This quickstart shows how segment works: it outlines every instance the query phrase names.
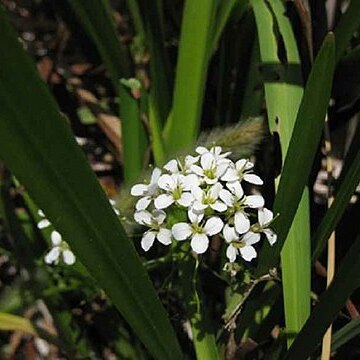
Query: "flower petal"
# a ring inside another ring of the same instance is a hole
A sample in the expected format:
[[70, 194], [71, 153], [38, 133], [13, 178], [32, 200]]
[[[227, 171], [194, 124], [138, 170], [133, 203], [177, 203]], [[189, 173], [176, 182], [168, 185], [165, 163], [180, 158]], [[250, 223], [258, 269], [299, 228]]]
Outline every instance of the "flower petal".
[[192, 207], [194, 211], [200, 213], [198, 212], [202, 212], [209, 206], [207, 205], [206, 205], [197, 200], [193, 203]]
[[188, 211], [188, 217], [190, 220], [192, 224], [198, 224], [202, 220], [204, 216], [204, 212], [202, 211], [197, 211], [193, 208], [190, 208]]
[[234, 262], [236, 259], [237, 253], [237, 249], [231, 245], [230, 244], [227, 248], [226, 252], [226, 256], [227, 256], [230, 262]]
[[194, 198], [192, 194], [188, 192], [183, 192], [179, 200], [177, 200], [177, 203], [181, 205], [181, 206], [188, 207], [191, 205], [194, 199]]
[[134, 218], [136, 222], [142, 225], [145, 225], [150, 226], [152, 222], [152, 217], [150, 213], [148, 211], [144, 210], [139, 210], [141, 211], [136, 211], [134, 215]]
[[226, 242], [230, 243], [239, 239], [239, 237], [235, 230], [235, 228], [230, 226], [227, 224], [226, 223], [223, 230], [223, 234]]
[[263, 185], [263, 180], [258, 176], [254, 174], [244, 174], [244, 180], [250, 183], [257, 185]]
[[212, 186], [209, 191], [209, 193], [211, 197], [211, 198], [216, 199], [219, 197], [220, 190], [223, 188], [221, 184], [218, 182]]
[[260, 195], [249, 195], [251, 196], [247, 196], [244, 203], [251, 208], [260, 208], [264, 206], [264, 198]]
[[251, 261], [254, 257], [255, 259], [257, 255], [255, 248], [251, 246], [245, 246], [240, 248], [239, 249], [240, 253], [243, 259], [247, 261]]
[[206, 153], [202, 155], [200, 161], [201, 165], [204, 170], [212, 168], [216, 163], [214, 156], [210, 153]]
[[211, 235], [210, 236], [220, 233], [224, 225], [223, 221], [218, 217], [211, 217], [211, 218], [207, 220], [205, 224], [204, 229], [207, 235]]
[[53, 245], [55, 246], [59, 245], [62, 241], [62, 237], [60, 233], [54, 230], [54, 231], [51, 232], [51, 240]]
[[210, 207], [216, 211], [221, 212], [223, 212], [227, 210], [227, 205], [222, 202], [217, 200], [215, 203], [210, 205]]
[[38, 213], [39, 216], [44, 217], [45, 217], [45, 214], [44, 213], [40, 208], [37, 213]]
[[198, 176], [194, 174], [190, 174], [186, 176], [185, 176], [182, 181], [184, 188], [184, 190], [191, 190], [193, 186], [198, 187], [200, 182]]
[[45, 256], [44, 260], [46, 264], [50, 264], [58, 261], [58, 260], [60, 253], [60, 249], [57, 245], [56, 247], [52, 248]]
[[133, 186], [132, 185], [131, 191], [131, 195], [134, 196], [142, 196], [146, 194], [148, 189], [148, 185], [142, 184], [137, 184]]
[[165, 228], [161, 228], [158, 233], [157, 236], [157, 240], [158, 238], [159, 242], [165, 245], [167, 245], [171, 244], [171, 240], [172, 236], [171, 230]]
[[150, 184], [154, 184], [158, 183], [158, 181], [161, 175], [161, 171], [160, 169], [156, 167], [153, 171], [151, 177]]
[[171, 173], [176, 173], [180, 170], [178, 168], [178, 164], [177, 160], [173, 159], [174, 160], [171, 160], [167, 163], [164, 165], [164, 169], [165, 169]]
[[76, 260], [75, 256], [71, 250], [67, 249], [62, 252], [62, 254], [64, 263], [68, 265], [72, 265], [74, 264]]
[[166, 217], [166, 213], [165, 212], [161, 210], [156, 210], [156, 209], [152, 211], [152, 217], [156, 222], [157, 224], [161, 225], [164, 221]]
[[146, 196], [144, 197], [139, 199], [136, 204], [135, 209], [141, 211], [139, 210], [144, 210], [148, 207], [151, 202], [151, 198], [150, 196]]
[[152, 246], [154, 242], [156, 234], [156, 233], [152, 231], [148, 231], [146, 232], [145, 232], [142, 238], [141, 243], [141, 247], [142, 247], [144, 251], [148, 251]]
[[261, 237], [262, 236], [258, 233], [255, 233], [251, 231], [248, 231], [243, 237], [242, 241], [247, 245], [251, 245], [256, 243], [260, 241]]
[[273, 217], [273, 212], [270, 210], [266, 208], [264, 208], [258, 210], [258, 220], [260, 225], [264, 227], [266, 225], [272, 221]]
[[243, 212], [239, 211], [236, 213], [235, 214], [235, 227], [236, 231], [240, 234], [246, 233], [250, 228], [250, 222], [249, 220]]
[[209, 240], [207, 236], [204, 234], [195, 233], [192, 237], [190, 245], [194, 252], [198, 253], [196, 254], [201, 254], [205, 252], [207, 249], [209, 244]]
[[269, 243], [271, 244], [269, 245], [273, 245], [277, 240], [277, 234], [271, 229], [264, 229], [263, 231], [267, 238]]
[[181, 222], [183, 223], [178, 223], [173, 226], [171, 232], [172, 230], [173, 237], [177, 240], [184, 240], [188, 238], [192, 233], [192, 229], [190, 225], [187, 223], [185, 223]]
[[203, 176], [204, 175], [204, 171], [203, 170], [200, 166], [196, 165], [191, 165], [190, 170], [194, 173], [199, 176]]
[[163, 209], [169, 207], [174, 201], [173, 197], [171, 195], [167, 194], [161, 194], [155, 199], [154, 204], [156, 209]]
[[220, 199], [229, 207], [232, 207], [235, 199], [234, 200], [234, 196], [230, 193], [231, 192], [225, 189], [222, 189], [219, 194]]
[[176, 183], [174, 180], [174, 175], [175, 174], [171, 175], [166, 174], [161, 176], [160, 177], [158, 181], [158, 186], [162, 189], [167, 191], [171, 191], [172, 190], [176, 187]]
[[51, 225], [52, 224], [48, 221], [50, 220], [44, 219], [40, 220], [37, 224], [37, 226], [39, 229], [43, 229]]
[[202, 146], [198, 146], [200, 147], [197, 147], [195, 151], [199, 154], [201, 155], [206, 153], [210, 151], [209, 150]]
[[238, 176], [237, 171], [233, 168], [231, 168], [229, 167], [221, 178], [221, 180], [228, 182], [228, 181], [231, 182], [238, 180], [239, 177]]
[[241, 199], [243, 197], [244, 193], [244, 192], [241, 185], [239, 181], [234, 181], [236, 182], [228, 182], [226, 185], [231, 192], [235, 195], [237, 199]]

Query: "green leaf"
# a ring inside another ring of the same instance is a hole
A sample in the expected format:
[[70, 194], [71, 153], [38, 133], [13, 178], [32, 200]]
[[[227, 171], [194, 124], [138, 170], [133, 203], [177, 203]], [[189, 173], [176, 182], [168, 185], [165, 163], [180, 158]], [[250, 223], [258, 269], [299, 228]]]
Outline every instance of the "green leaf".
[[20, 331], [25, 332], [34, 336], [37, 336], [37, 333], [30, 320], [16, 315], [5, 313], [0, 313], [0, 330], [7, 331]]
[[175, 83], [172, 113], [169, 117], [167, 121], [164, 133], [166, 149], [170, 155], [182, 148], [186, 148], [194, 143], [198, 134], [200, 122], [206, 77], [209, 60], [209, 44], [212, 33], [212, 23], [214, 19], [217, 1], [213, 0], [186, 0], [183, 14]]
[[[296, 40], [293, 33], [291, 24], [286, 15], [285, 7], [281, 1], [251, 0], [254, 11], [258, 34], [262, 64], [262, 73], [264, 77], [265, 96], [270, 130], [279, 134], [280, 142], [283, 158], [288, 155], [288, 149], [301, 99], [303, 93], [300, 62]], [[310, 249], [309, 206], [308, 191], [302, 187], [299, 196], [304, 192], [298, 207], [298, 203], [294, 209], [298, 208], [295, 219], [291, 218], [292, 226], [286, 240], [286, 244], [281, 255], [281, 259], [283, 279], [283, 288], [286, 326], [287, 332], [295, 332], [299, 330], [310, 313]], [[277, 262], [277, 256], [265, 260]], [[264, 258], [260, 257], [259, 266], [263, 265]], [[270, 268], [264, 267], [263, 272], [267, 272]], [[280, 210], [274, 205], [275, 213]], [[286, 174], [284, 168], [281, 180]], [[282, 206], [281, 217], [285, 211]], [[294, 256], [294, 254], [301, 254], [301, 256]], [[288, 342], [293, 341], [289, 338]]]
[[272, 247], [266, 245], [261, 252], [260, 257], [259, 266], [257, 270], [258, 274], [265, 272], [275, 264], [291, 225], [304, 188], [308, 178], [321, 134], [330, 95], [334, 68], [334, 37], [330, 33], [325, 40], [323, 45], [316, 59], [308, 79], [297, 117], [296, 122], [288, 151], [274, 204], [274, 211], [281, 214], [274, 224], [274, 227], [278, 234], [278, 242]]
[[123, 47], [118, 38], [111, 13], [111, 9], [108, 0], [88, 0], [84, 1], [78, 0], [68, 0], [68, 1], [82, 26], [94, 42], [103, 61], [109, 73], [115, 89], [117, 90], [120, 78], [131, 76], [129, 57], [127, 50]]
[[354, 243], [345, 256], [337, 272], [333, 281], [327, 291], [321, 296], [320, 301], [314, 310], [290, 348], [283, 360], [302, 360], [308, 357], [312, 353], [315, 348], [321, 341], [323, 335], [344, 305], [348, 298], [359, 285], [360, 281], [360, 236], [358, 236]]
[[356, 336], [360, 334], [360, 317], [359, 317], [352, 320], [351, 321], [336, 332], [334, 334], [332, 338], [331, 351], [335, 351], [342, 346], [352, 339]]
[[0, 95], [2, 102], [0, 109], [0, 156], [15, 175], [24, 186], [58, 231], [64, 236], [76, 255], [109, 296], [150, 352], [155, 358], [174, 359], [181, 358], [181, 353], [173, 330], [162, 306], [132, 244], [127, 237], [107, 198], [90, 168], [82, 151], [77, 145], [65, 120], [60, 114], [56, 104], [37, 74], [34, 65], [24, 52], [1, 7], [0, 8], [0, 51], [2, 55], [0, 61]]
[[[145, 146], [146, 146], [146, 139], [144, 135], [144, 131], [138, 102], [132, 95], [128, 85], [130, 80], [121, 80], [119, 84], [119, 94], [120, 112], [122, 139], [124, 159], [123, 165], [124, 167], [124, 174], [125, 184], [129, 185], [133, 184], [143, 171]], [[139, 81], [133, 79], [135, 83]]]

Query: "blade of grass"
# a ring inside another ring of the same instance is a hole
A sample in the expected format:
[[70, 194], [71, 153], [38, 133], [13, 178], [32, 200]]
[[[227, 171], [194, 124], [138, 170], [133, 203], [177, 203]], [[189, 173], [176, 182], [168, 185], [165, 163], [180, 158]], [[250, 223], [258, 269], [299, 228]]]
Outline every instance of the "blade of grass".
[[332, 283], [328, 289], [321, 297], [320, 301], [314, 310], [290, 348], [283, 360], [301, 360], [311, 355], [315, 348], [321, 341], [323, 335], [328, 327], [333, 321], [344, 305], [346, 301], [353, 291], [359, 286], [360, 280], [359, 276], [360, 272], [360, 236], [358, 236], [354, 243], [345, 256], [338, 270]]
[[108, 0], [89, 0], [85, 1], [77, 0], [68, 0], [79, 21], [94, 42], [103, 61], [108, 71], [114, 87], [116, 91], [118, 87], [118, 82], [120, 78], [128, 78], [131, 74], [131, 69], [129, 56], [127, 50], [120, 42], [118, 38], [111, 13], [111, 9]]
[[141, 116], [138, 101], [133, 96], [129, 87], [125, 85], [126, 81], [121, 79], [118, 86], [119, 88], [120, 116], [121, 122], [121, 128], [123, 148], [124, 158], [124, 164], [123, 162], [125, 185], [132, 185], [142, 172], [144, 163], [144, 153], [146, 144], [146, 140], [143, 127], [140, 116]]
[[66, 238], [72, 249], [91, 274], [96, 279], [154, 357], [167, 359], [182, 358], [179, 346], [172, 328], [133, 246], [112, 209], [96, 178], [87, 163], [84, 155], [78, 147], [68, 126], [60, 114], [55, 103], [37, 74], [34, 65], [26, 55], [1, 6], [0, 9], [0, 48], [2, 55], [0, 62], [0, 93], [2, 100], [0, 111], [0, 155], [10, 169], [26, 188], [34, 200], [44, 211], [56, 229]]
[[[264, 84], [269, 126], [272, 132], [278, 131], [283, 158], [288, 154], [288, 149], [301, 99], [303, 93], [302, 86], [300, 62], [296, 41], [289, 20], [285, 15], [285, 8], [281, 1], [252, 0], [260, 47], [260, 52], [265, 80]], [[298, 332], [310, 313], [310, 255], [309, 200], [307, 190], [302, 187], [300, 194], [301, 200], [281, 255], [284, 304], [287, 333]], [[274, 81], [266, 78], [274, 73], [279, 76], [280, 80]], [[288, 345], [293, 340], [289, 336]], [[286, 172], [284, 168], [281, 180]]]
[[30, 320], [23, 317], [11, 314], [5, 313], [0, 313], [0, 330], [7, 331], [18, 331], [25, 332], [31, 335], [36, 336], [37, 336], [37, 333]]
[[213, 0], [202, 0], [196, 1], [190, 0], [186, 0], [183, 14], [177, 66], [172, 112], [167, 121], [165, 128], [165, 145], [169, 155], [177, 151], [181, 148], [189, 146], [195, 142], [199, 129], [207, 70], [209, 61], [209, 45], [212, 34], [212, 24], [216, 9], [217, 2]]
[[311, 168], [312, 163], [321, 134], [330, 95], [334, 65], [334, 37], [330, 33], [325, 40], [315, 61], [307, 82], [299, 110], [297, 116], [296, 122], [288, 151], [274, 204], [274, 211], [282, 213], [273, 225], [278, 234], [278, 242], [272, 247], [265, 245], [260, 254], [260, 258], [257, 273], [260, 274], [268, 271], [275, 263], [287, 236], [291, 225]]

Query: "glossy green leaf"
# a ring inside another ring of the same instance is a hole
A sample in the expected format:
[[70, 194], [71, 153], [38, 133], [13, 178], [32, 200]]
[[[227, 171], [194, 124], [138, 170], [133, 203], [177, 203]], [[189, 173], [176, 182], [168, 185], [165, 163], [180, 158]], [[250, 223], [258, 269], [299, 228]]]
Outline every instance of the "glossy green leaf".
[[[279, 133], [280, 142], [283, 159], [288, 155], [288, 149], [301, 99], [303, 93], [302, 84], [300, 61], [296, 40], [289, 20], [286, 15], [284, 4], [278, 0], [274, 1], [252, 0], [251, 3], [254, 11], [259, 40], [262, 71], [264, 77], [265, 97], [270, 131]], [[281, 254], [284, 304], [286, 323], [286, 330], [291, 333], [299, 331], [310, 312], [310, 240], [309, 217], [309, 202], [307, 189], [302, 188], [300, 194], [304, 191], [295, 217], [286, 239], [286, 243]], [[263, 258], [260, 258], [259, 266], [261, 267]], [[286, 174], [284, 169], [281, 179]], [[287, 343], [291, 343], [292, 339], [290, 337]], [[278, 209], [274, 206], [274, 210], [278, 213]], [[270, 268], [266, 268], [263, 272], [267, 272]], [[274, 259], [274, 265], [278, 259]], [[286, 212], [282, 209], [282, 213]]]
[[96, 178], [88, 165], [84, 155], [77, 145], [65, 120], [60, 114], [56, 104], [37, 74], [33, 64], [24, 52], [1, 7], [0, 8], [0, 50], [2, 54], [0, 61], [0, 95], [2, 102], [0, 109], [0, 156], [27, 190], [55, 227], [66, 239], [77, 256], [114, 303], [148, 349], [155, 358], [174, 359], [181, 358], [179, 347], [172, 328], [133, 246], [112, 209]]
[[68, 1], [77, 17], [78, 20], [95, 44], [102, 59], [109, 73], [111, 79], [116, 90], [118, 86], [118, 81], [122, 78], [131, 76], [130, 67], [129, 56], [125, 47], [120, 42], [117, 35], [112, 16], [110, 6], [108, 0], [88, 0], [84, 1], [78, 0], [68, 0]]
[[283, 360], [302, 360], [308, 357], [313, 352], [315, 348], [321, 341], [322, 337], [327, 329], [344, 305], [348, 298], [359, 285], [360, 281], [360, 236], [358, 236], [354, 243], [345, 256], [337, 272], [333, 281], [330, 286], [320, 298], [320, 301], [290, 348]]
[[293, 134], [288, 151], [274, 204], [274, 211], [281, 213], [274, 226], [278, 234], [278, 242], [272, 247], [266, 245], [261, 253], [258, 273], [265, 272], [275, 264], [290, 228], [305, 185], [308, 179], [309, 174], [321, 134], [330, 95], [334, 65], [334, 37], [329, 33], [316, 59], [305, 88]]
[[167, 121], [165, 129], [165, 139], [166, 149], [170, 155], [182, 148], [186, 148], [194, 143], [198, 134], [200, 122], [206, 77], [209, 60], [209, 50], [208, 46], [212, 32], [212, 25], [214, 18], [216, 9], [217, 1], [213, 0], [186, 0], [183, 13], [175, 82], [172, 112]]

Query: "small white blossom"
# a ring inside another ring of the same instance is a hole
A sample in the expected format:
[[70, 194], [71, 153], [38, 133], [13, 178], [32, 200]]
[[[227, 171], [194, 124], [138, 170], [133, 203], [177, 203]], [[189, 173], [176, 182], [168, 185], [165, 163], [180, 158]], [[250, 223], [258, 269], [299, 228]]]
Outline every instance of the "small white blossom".
[[189, 192], [193, 186], [197, 186], [199, 183], [197, 176], [193, 174], [184, 176], [180, 174], [174, 174], [170, 175], [166, 174], [160, 177], [158, 181], [158, 186], [167, 192], [156, 197], [154, 202], [155, 208], [159, 209], [163, 209], [168, 207], [174, 203], [178, 204], [185, 207], [189, 207], [192, 203], [194, 199], [193, 195]]
[[[70, 249], [68, 245], [62, 238], [61, 234], [55, 230], [52, 230], [50, 237], [53, 245], [51, 249], [45, 256], [44, 261], [48, 264], [58, 264], [60, 259], [61, 255], [65, 264], [70, 265], [74, 264], [76, 260], [75, 256]], [[42, 229], [51, 226], [51, 224], [48, 219], [46, 219], [44, 214], [42, 210], [38, 210], [38, 215], [45, 218], [41, 219], [37, 224], [37, 228]]]
[[206, 147], [200, 146], [198, 147], [197, 147], [195, 151], [199, 154], [202, 155], [209, 153], [213, 155], [217, 161], [220, 161], [226, 159], [231, 153], [232, 152], [228, 152], [222, 153], [222, 148], [219, 146], [215, 146], [210, 148], [210, 150], [209, 151]]
[[180, 173], [184, 175], [188, 175], [188, 174], [192, 173], [191, 168], [192, 165], [196, 164], [199, 160], [200, 156], [194, 156], [188, 155], [183, 159], [185, 160], [178, 159], [174, 160], [176, 159], [171, 160], [166, 164], [164, 165], [164, 169], [168, 171], [172, 174], [176, 174]]
[[237, 161], [234, 165], [230, 165], [227, 170], [225, 174], [221, 178], [221, 180], [229, 182], [240, 181], [244, 180], [250, 183], [257, 185], [262, 185], [263, 183], [260, 177], [254, 174], [248, 172], [254, 167], [253, 163], [245, 159], [242, 159]]
[[135, 196], [139, 196], [143, 197], [139, 199], [136, 204], [136, 210], [145, 210], [150, 204], [156, 195], [158, 188], [158, 181], [161, 175], [161, 171], [159, 168], [155, 168], [152, 173], [151, 179], [149, 184], [138, 184], [134, 185], [131, 189], [131, 195]]
[[202, 178], [205, 183], [210, 185], [214, 184], [218, 182], [220, 177], [224, 175], [229, 165], [230, 160], [226, 159], [226, 161], [221, 160], [219, 161], [212, 153], [208, 152], [201, 155], [200, 162], [201, 166], [195, 165], [191, 165], [191, 170], [197, 175]]
[[258, 210], [258, 223], [253, 225], [250, 230], [246, 235], [250, 238], [251, 237], [255, 240], [259, 241], [261, 236], [261, 233], [264, 233], [270, 245], [273, 245], [277, 240], [277, 234], [268, 226], [272, 223], [273, 219], [273, 212], [266, 208], [263, 208]]
[[252, 245], [256, 243], [260, 240], [252, 237], [247, 236], [248, 233], [241, 238], [239, 233], [234, 229], [236, 228], [229, 226], [227, 223], [224, 227], [223, 234], [226, 242], [229, 244], [226, 251], [226, 255], [230, 262], [234, 262], [237, 255], [241, 255], [242, 258], [247, 261], [250, 261], [257, 256], [256, 250]]
[[205, 209], [209, 207], [218, 212], [222, 212], [226, 211], [227, 207], [223, 202], [219, 200], [219, 194], [222, 187], [221, 183], [216, 183], [208, 189], [202, 189], [199, 187], [193, 187], [191, 191], [195, 199], [195, 200], [192, 206], [196, 212], [201, 212], [205, 210]]
[[204, 217], [204, 213], [197, 214], [190, 210], [188, 214], [191, 224], [185, 223], [183, 222], [175, 224], [172, 228], [172, 233], [175, 239], [181, 241], [191, 237], [191, 243], [190, 243], [192, 250], [198, 254], [204, 253], [207, 249], [209, 244], [209, 240], [208, 236], [211, 236], [220, 233], [223, 227], [223, 221], [218, 217], [212, 217], [207, 220], [204, 225], [200, 224]]
[[144, 251], [148, 251], [152, 246], [154, 242], [155, 238], [161, 243], [165, 245], [171, 244], [171, 231], [164, 226], [164, 222], [166, 217], [166, 213], [161, 210], [153, 210], [151, 213], [146, 210], [143, 210], [135, 212], [134, 217], [135, 221], [140, 224], [151, 228], [144, 233], [141, 241], [141, 245]]
[[221, 199], [234, 213], [234, 218], [235, 228], [238, 233], [242, 234], [247, 232], [250, 228], [250, 221], [245, 211], [246, 207], [254, 208], [258, 208], [264, 206], [264, 200], [262, 196], [256, 195], [244, 196], [244, 192], [239, 182], [235, 182], [233, 183], [228, 183], [227, 186], [231, 191], [224, 189], [221, 190], [219, 195]]

